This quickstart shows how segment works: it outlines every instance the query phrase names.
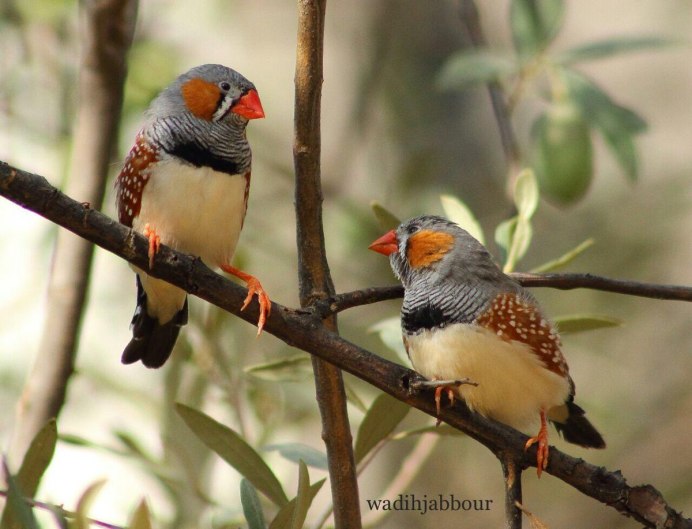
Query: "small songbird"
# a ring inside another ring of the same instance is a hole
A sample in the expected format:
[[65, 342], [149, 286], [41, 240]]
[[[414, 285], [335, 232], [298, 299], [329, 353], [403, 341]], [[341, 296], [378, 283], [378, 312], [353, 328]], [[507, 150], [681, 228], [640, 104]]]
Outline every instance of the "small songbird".
[[[193, 68], [176, 79], [155, 98], [147, 112], [145, 124], [138, 134], [116, 181], [118, 218], [120, 222], [149, 238], [149, 269], [153, 268], [156, 254], [161, 244], [200, 257], [207, 266], [217, 267], [245, 281], [250, 289], [243, 308], [257, 295], [260, 307], [258, 335], [262, 329], [271, 307], [269, 298], [256, 278], [230, 265], [246, 214], [251, 174], [251, 151], [246, 136], [246, 127], [250, 119], [264, 118], [264, 112], [255, 86], [239, 73], [222, 65], [208, 64]], [[133, 337], [122, 353], [122, 363], [129, 364], [139, 360], [150, 369], [162, 366], [170, 355], [181, 328], [187, 321], [188, 308], [186, 292], [162, 280], [151, 277], [145, 270], [133, 267], [137, 275], [137, 306], [131, 325]]]
[[483, 245], [456, 224], [438, 216], [421, 216], [407, 221], [370, 244], [370, 249], [388, 256], [395, 275], [402, 281], [405, 291], [401, 314], [403, 340], [414, 369], [430, 380], [449, 381], [467, 378], [478, 384], [455, 386], [438, 385], [435, 394], [439, 414], [441, 391], [446, 389], [451, 401], [455, 393], [461, 396], [471, 410], [530, 434], [537, 427], [539, 432], [526, 443], [526, 449], [537, 442], [537, 469], [539, 477], [549, 461], [547, 420], [551, 421], [567, 441], [584, 447], [605, 448], [605, 441], [587, 419], [583, 410], [574, 402], [575, 388], [562, 352], [560, 339], [555, 328], [543, 314], [534, 297], [518, 283], [501, 271]]

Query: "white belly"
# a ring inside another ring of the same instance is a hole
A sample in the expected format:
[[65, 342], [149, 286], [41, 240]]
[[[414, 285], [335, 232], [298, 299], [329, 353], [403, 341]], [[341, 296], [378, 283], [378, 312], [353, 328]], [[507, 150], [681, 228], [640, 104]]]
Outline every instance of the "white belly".
[[467, 377], [478, 383], [477, 387], [466, 385], [459, 386], [459, 393], [470, 409], [533, 435], [539, 424], [539, 411], [563, 405], [569, 394], [569, 384], [567, 379], [546, 369], [526, 345], [518, 342], [505, 342], [490, 331], [472, 325], [456, 324], [443, 329], [428, 331], [407, 338], [408, 349], [414, 368], [428, 379], [458, 379]]
[[[162, 243], [179, 251], [200, 257], [209, 267], [218, 267], [231, 261], [238, 241], [245, 212], [246, 181], [244, 176], [217, 172], [209, 168], [199, 168], [165, 160], [156, 165], [143, 191], [140, 213], [133, 221], [133, 229], [142, 233], [147, 223], [158, 234]], [[169, 320], [184, 304], [185, 292], [165, 282], [150, 277], [141, 270], [137, 270], [149, 299], [147, 312], [163, 323]]]
[[133, 222], [133, 228], [141, 232], [147, 223], [156, 230], [163, 243], [180, 251], [198, 256], [209, 266], [218, 266], [231, 260], [239, 237], [245, 212], [245, 197], [246, 181], [244, 176], [220, 173], [208, 168], [199, 168], [180, 164], [176, 162], [163, 162], [157, 165], [143, 191], [140, 214]]

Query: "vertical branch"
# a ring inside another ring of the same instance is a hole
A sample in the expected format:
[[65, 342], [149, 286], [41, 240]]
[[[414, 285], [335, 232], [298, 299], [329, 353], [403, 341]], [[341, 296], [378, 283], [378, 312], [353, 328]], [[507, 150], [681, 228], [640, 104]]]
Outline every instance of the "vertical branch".
[[[296, 176], [295, 205], [296, 209], [300, 301], [302, 307], [335, 294], [327, 262], [322, 221], [322, 198], [320, 167], [320, 118], [321, 88], [323, 77], [323, 46], [326, 0], [298, 0], [298, 31], [295, 82], [295, 133], [293, 154]], [[314, 356], [312, 360], [316, 387], [316, 394], [322, 421], [322, 437], [326, 445], [336, 528], [361, 528], [359, 497], [352, 446], [352, 439], [346, 407], [346, 400], [341, 370]], [[331, 316], [323, 323], [332, 330], [337, 331], [336, 317]]]
[[507, 529], [521, 529], [522, 525], [522, 512], [518, 507], [522, 502], [522, 491], [521, 478], [522, 468], [517, 463], [511, 454], [502, 453], [500, 458], [505, 484], [505, 507], [506, 525]]
[[[100, 210], [103, 199], [109, 164], [116, 141], [121, 111], [126, 67], [125, 57], [132, 41], [137, 9], [137, 0], [85, 0], [80, 2], [82, 21], [82, 49], [78, 83], [79, 103], [71, 157], [71, 170], [65, 193]], [[93, 250], [92, 244], [64, 230], [60, 230], [56, 242], [46, 301], [46, 314], [40, 344], [35, 363], [27, 379], [17, 410], [15, 431], [10, 448], [12, 460], [20, 462], [33, 436], [50, 419], [58, 415], [64, 403], [69, 380], [73, 371], [82, 314], [87, 294]]]

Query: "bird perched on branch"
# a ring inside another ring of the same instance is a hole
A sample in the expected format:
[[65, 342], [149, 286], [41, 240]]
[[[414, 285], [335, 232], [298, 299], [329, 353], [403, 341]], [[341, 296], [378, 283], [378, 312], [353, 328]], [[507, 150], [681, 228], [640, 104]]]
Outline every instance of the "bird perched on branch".
[[[192, 69], [180, 76], [157, 96], [150, 106], [145, 124], [138, 134], [116, 181], [118, 218], [121, 222], [149, 238], [149, 269], [153, 268], [156, 254], [161, 244], [200, 257], [207, 265], [220, 268], [246, 282], [249, 290], [243, 309], [257, 295], [260, 307], [258, 335], [262, 329], [271, 307], [269, 298], [256, 278], [230, 265], [246, 214], [251, 174], [251, 151], [246, 136], [246, 126], [250, 120], [264, 117], [264, 112], [255, 86], [239, 73], [222, 65], [206, 64]], [[122, 363], [129, 364], [141, 360], [146, 367], [155, 368], [162, 366], [170, 355], [182, 325], [187, 322], [188, 312], [186, 292], [164, 281], [151, 277], [145, 270], [134, 268], [137, 274], [137, 306], [131, 325], [133, 336], [122, 355]]]
[[[414, 368], [433, 383], [438, 414], [443, 390], [453, 402], [455, 394], [461, 396], [471, 410], [523, 431], [539, 431], [526, 442], [526, 449], [537, 442], [537, 469], [539, 477], [549, 461], [547, 420], [551, 421], [567, 441], [584, 447], [605, 448], [605, 441], [587, 419], [584, 412], [574, 401], [575, 387], [568, 370], [557, 331], [543, 314], [534, 297], [519, 284], [501, 271], [483, 245], [454, 223], [438, 216], [421, 216], [407, 221], [373, 242], [370, 249], [388, 256], [394, 273], [402, 281], [405, 291], [401, 319], [404, 344]], [[469, 378], [478, 385], [454, 385], [454, 380]]]

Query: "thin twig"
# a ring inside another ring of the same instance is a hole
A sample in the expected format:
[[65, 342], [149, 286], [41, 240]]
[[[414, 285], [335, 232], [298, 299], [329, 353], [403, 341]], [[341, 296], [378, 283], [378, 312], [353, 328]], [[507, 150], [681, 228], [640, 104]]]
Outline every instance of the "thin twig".
[[[510, 181], [518, 173], [520, 162], [520, 151], [518, 142], [511, 123], [510, 112], [504, 97], [503, 90], [499, 82], [489, 82], [487, 87], [501, 139], [503, 149], [509, 168]], [[474, 0], [459, 0], [459, 15], [467, 33], [470, 42], [474, 48], [482, 48], [486, 46], [486, 40], [482, 30], [479, 13]]]
[[[548, 287], [562, 290], [589, 289], [662, 300], [681, 301], [692, 302], [692, 286], [648, 283], [610, 278], [586, 273], [555, 273], [543, 274], [514, 272], [509, 275], [525, 287]], [[323, 316], [359, 306], [403, 297], [404, 291], [401, 285], [381, 287], [374, 287], [338, 294], [323, 302], [315, 304], [315, 310]]]
[[522, 519], [521, 512], [517, 507], [517, 503], [521, 504], [522, 500], [522, 487], [521, 478], [522, 470], [521, 466], [516, 463], [511, 454], [501, 454], [500, 459], [504, 478], [505, 488], [505, 513], [507, 524], [507, 529], [521, 529], [522, 525]]
[[[32, 507], [48, 511], [54, 514], [58, 514], [64, 518], [68, 518], [73, 519], [77, 517], [76, 513], [66, 510], [60, 506], [28, 498], [23, 498], [23, 501], [28, 505]], [[86, 518], [89, 524], [108, 529], [125, 529], [124, 527], [90, 518]], [[0, 496], [7, 498], [8, 492], [4, 490], [0, 490]]]
[[[374, 354], [344, 339], [322, 325], [319, 315], [309, 310], [288, 308], [275, 302], [264, 330], [291, 345], [327, 361], [404, 402], [432, 416], [436, 416], [435, 404], [429, 393], [410, 394], [407, 381], [419, 376], [414, 372]], [[148, 240], [110, 218], [66, 196], [49, 184], [43, 177], [22, 171], [0, 162], [0, 194], [66, 228], [141, 268], [148, 265]], [[650, 485], [630, 486], [620, 471], [612, 472], [566, 454], [551, 446], [549, 463], [545, 471], [585, 494], [651, 528], [692, 529], [692, 522], [670, 506], [660, 492]], [[162, 246], [151, 274], [189, 292], [254, 325], [258, 317], [257, 304], [253, 304], [244, 311], [239, 311], [248, 290], [214, 272], [197, 259]], [[518, 467], [525, 468], [536, 465], [535, 447], [524, 452], [527, 436], [509, 427], [470, 412], [462, 401], [440, 412], [442, 420], [483, 444], [495, 454], [511, 453]]]

